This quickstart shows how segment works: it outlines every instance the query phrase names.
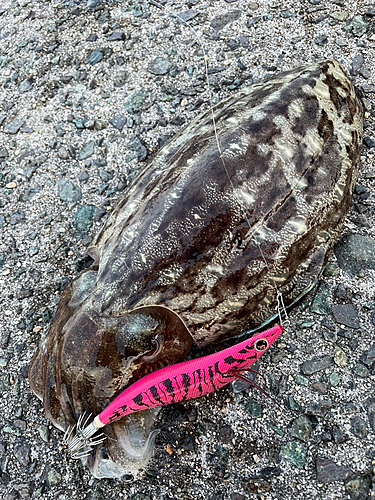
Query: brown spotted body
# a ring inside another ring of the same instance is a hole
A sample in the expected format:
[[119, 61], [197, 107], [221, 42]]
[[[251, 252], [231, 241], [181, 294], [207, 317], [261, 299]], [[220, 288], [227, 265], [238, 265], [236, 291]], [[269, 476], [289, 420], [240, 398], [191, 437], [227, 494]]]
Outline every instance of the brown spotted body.
[[[30, 382], [33, 389], [43, 400], [47, 415], [55, 425], [65, 429], [83, 410], [98, 413], [125, 387], [141, 376], [167, 364], [183, 360], [190, 348], [190, 334], [199, 345], [205, 345], [225, 335], [234, 335], [248, 328], [255, 328], [275, 314], [277, 284], [286, 304], [292, 303], [319, 275], [349, 207], [358, 168], [362, 137], [362, 111], [350, 80], [336, 61], [324, 61], [286, 72], [244, 89], [216, 105], [213, 110], [222, 153], [219, 157], [210, 111], [199, 117], [172, 139], [139, 175], [87, 251], [97, 262], [77, 279], [62, 298], [55, 322], [35, 357], [30, 370]], [[88, 458], [88, 464], [95, 477], [118, 477], [143, 465], [149, 456], [152, 443], [148, 438], [154, 415], [145, 411], [122, 419], [114, 429], [110, 427], [105, 460], [101, 446]]]
[[[109, 314], [117, 314], [141, 305], [163, 304], [182, 316], [196, 341], [201, 345], [211, 342], [226, 332], [238, 332], [247, 327], [256, 327], [275, 312], [275, 281], [287, 302], [292, 302], [318, 275], [349, 206], [356, 177], [362, 137], [362, 115], [352, 84], [337, 62], [324, 62], [293, 70], [244, 89], [216, 106], [214, 112], [223, 157], [234, 191], [219, 157], [210, 112], [198, 118], [169, 143], [142, 173], [115, 210], [87, 251], [99, 262], [97, 285], [93, 297], [97, 307]], [[256, 242], [260, 245], [268, 264], [267, 269]]]

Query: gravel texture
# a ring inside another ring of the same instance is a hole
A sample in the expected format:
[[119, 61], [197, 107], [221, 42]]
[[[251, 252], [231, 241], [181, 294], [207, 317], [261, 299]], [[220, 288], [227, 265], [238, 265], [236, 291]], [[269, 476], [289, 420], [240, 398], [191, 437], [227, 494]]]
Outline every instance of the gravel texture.
[[[370, 1], [257, 1], [233, 0], [166, 2], [164, 10], [149, 2], [139, 3], [93, 0], [2, 0], [0, 7], [0, 293], [1, 301], [0, 360], [0, 498], [10, 500], [22, 498], [107, 500], [202, 499], [208, 500], [277, 499], [369, 499], [375, 497], [375, 397], [374, 390], [375, 368], [375, 172], [373, 164], [375, 147], [375, 9]], [[239, 88], [274, 73], [317, 59], [335, 58], [345, 66], [362, 95], [365, 108], [365, 142], [357, 188], [341, 240], [324, 275], [314, 300], [314, 290], [292, 313], [282, 340], [261, 359], [260, 369], [280, 407], [252, 388], [235, 394], [229, 387], [206, 398], [167, 408], [160, 413], [158, 425], [161, 429], [153, 461], [132, 483], [93, 479], [80, 463], [70, 459], [61, 444], [62, 434], [50, 426], [39, 403], [27, 384], [27, 369], [40, 337], [49, 329], [61, 289], [89, 263], [84, 249], [102, 225], [114, 204], [139, 169], [183, 124], [209, 106], [201, 47], [188, 29], [170, 13], [178, 13], [201, 36], [207, 55], [214, 103]]]

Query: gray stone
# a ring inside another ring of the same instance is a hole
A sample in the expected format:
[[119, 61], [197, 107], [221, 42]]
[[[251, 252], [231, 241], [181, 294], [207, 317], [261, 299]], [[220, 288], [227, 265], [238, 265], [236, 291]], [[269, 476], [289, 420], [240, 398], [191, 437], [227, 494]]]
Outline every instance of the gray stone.
[[143, 13], [143, 8], [141, 4], [133, 4], [130, 8], [129, 10], [133, 13], [134, 17], [142, 17]]
[[126, 39], [126, 37], [125, 33], [121, 32], [115, 32], [110, 35], [106, 37], [107, 41], [122, 41]]
[[59, 149], [57, 155], [58, 153], [59, 158], [63, 160], [67, 160], [70, 158], [70, 154], [68, 148], [65, 146], [61, 146]]
[[96, 208], [93, 219], [95, 221], [99, 221], [106, 215], [107, 211], [104, 207], [100, 207]]
[[233, 492], [232, 494], [231, 492], [230, 500], [247, 500], [245, 499], [248, 498], [243, 495], [237, 492]]
[[350, 478], [345, 484], [345, 490], [349, 495], [351, 500], [365, 500], [369, 498], [369, 496], [371, 485], [371, 481], [370, 477], [364, 475], [356, 474]]
[[318, 402], [311, 401], [306, 403], [305, 406], [305, 414], [307, 415], [314, 416], [318, 415], [319, 416], [324, 416], [327, 412], [327, 411], [331, 409], [333, 405], [332, 401], [329, 398], [321, 400], [318, 404]]
[[43, 188], [42, 186], [34, 186], [36, 187], [31, 187], [27, 188], [23, 194], [21, 196], [22, 201], [27, 202], [34, 198]]
[[332, 331], [327, 329], [324, 329], [323, 332], [323, 336], [325, 340], [330, 342], [332, 343], [336, 343], [337, 341], [337, 335], [336, 331]]
[[328, 43], [328, 38], [326, 34], [319, 34], [315, 39], [315, 41], [316, 45], [321, 46], [322, 46]]
[[180, 23], [181, 24], [195, 18], [198, 14], [198, 11], [194, 9], [190, 9], [183, 12], [179, 13], [177, 19], [179, 24]]
[[326, 277], [330, 277], [339, 275], [340, 272], [339, 267], [336, 262], [331, 262], [333, 263], [327, 263], [327, 264], [324, 269], [323, 274]]
[[39, 247], [37, 246], [31, 245], [28, 250], [28, 254], [31, 258], [32, 257], [38, 254], [39, 252]]
[[310, 388], [319, 394], [323, 395], [327, 394], [328, 388], [327, 384], [323, 382], [316, 382], [312, 384], [311, 384]]
[[3, 498], [3, 500], [16, 500], [18, 496], [18, 494], [14, 489], [13, 491], [7, 492]]
[[356, 234], [348, 234], [343, 236], [339, 242], [334, 246], [334, 252], [340, 268], [353, 274], [358, 274], [365, 269], [375, 269], [375, 240], [369, 237]]
[[29, 499], [30, 497], [30, 485], [27, 483], [22, 483], [18, 484], [15, 484], [14, 487], [21, 499]]
[[352, 370], [354, 374], [362, 378], [366, 378], [369, 376], [369, 372], [368, 368], [361, 363], [356, 363], [353, 368]]
[[148, 495], [141, 493], [135, 493], [131, 498], [131, 500], [151, 500], [151, 497]]
[[332, 431], [332, 436], [336, 444], [341, 444], [347, 441], [348, 439], [348, 435], [343, 432], [338, 426], [333, 426]]
[[124, 71], [119, 71], [115, 76], [113, 82], [114, 80], [114, 85], [116, 88], [120, 88], [124, 86], [125, 86], [128, 76], [126, 72]]
[[101, 195], [108, 189], [109, 185], [108, 183], [104, 183], [100, 185], [98, 189], [98, 193]]
[[316, 357], [301, 364], [301, 371], [306, 375], [312, 375], [312, 374], [325, 369], [333, 365], [333, 360], [331, 356], [326, 355], [319, 358]]
[[25, 220], [25, 214], [22, 210], [18, 210], [13, 212], [12, 211], [9, 222], [11, 225], [15, 225], [21, 223]]
[[0, 147], [0, 159], [4, 159], [8, 158], [8, 150], [6, 148], [2, 147], [1, 149]]
[[307, 378], [300, 374], [297, 374], [294, 379], [295, 379], [295, 383], [298, 385], [304, 386], [308, 386], [308, 382], [309, 382]]
[[351, 62], [351, 74], [356, 75], [357, 75], [363, 66], [364, 64], [364, 58], [362, 54], [359, 54], [353, 58]]
[[30, 457], [31, 447], [27, 444], [20, 444], [14, 448], [14, 454], [18, 461], [21, 465], [26, 467], [30, 462]]
[[102, 120], [95, 120], [95, 129], [98, 130], [102, 130], [106, 128], [108, 124], [106, 121]]
[[84, 128], [91, 130], [93, 130], [95, 127], [95, 121], [91, 119], [87, 119], [85, 118], [83, 122], [84, 126]]
[[361, 362], [367, 366], [367, 368], [371, 369], [373, 366], [375, 362], [375, 344], [373, 344], [368, 351], [365, 352], [361, 355], [360, 360]]
[[124, 109], [127, 111], [132, 112], [138, 111], [142, 106], [145, 100], [146, 96], [146, 94], [144, 90], [136, 90], [127, 100], [124, 105]]
[[85, 127], [84, 122], [84, 118], [82, 117], [75, 117], [73, 120], [73, 122], [78, 129], [84, 129]]
[[50, 486], [54, 486], [60, 483], [62, 479], [61, 474], [53, 468], [51, 468], [48, 472], [47, 476], [48, 482]]
[[375, 398], [370, 398], [365, 401], [364, 406], [366, 408], [369, 424], [373, 432], [375, 432]]
[[330, 15], [330, 17], [338, 21], [346, 21], [348, 17], [348, 12], [346, 11], [333, 11]]
[[303, 415], [302, 415], [293, 420], [288, 430], [289, 434], [293, 437], [301, 440], [305, 442], [308, 442], [311, 435], [312, 430], [312, 426], [310, 420]]
[[12, 134], [17, 134], [18, 132], [24, 124], [24, 120], [19, 119], [15, 119], [10, 122], [6, 124], [5, 123], [4, 129], [3, 129], [5, 133]]
[[18, 299], [23, 300], [24, 298], [28, 298], [32, 296], [33, 294], [33, 290], [28, 288], [24, 288], [22, 285], [21, 288], [18, 290], [16, 295]]
[[87, 0], [87, 2], [86, 7], [91, 10], [95, 10], [96, 8], [101, 6], [103, 4], [103, 0]]
[[306, 455], [306, 451], [304, 447], [299, 443], [295, 441], [291, 441], [280, 447], [280, 454], [299, 469], [303, 469], [305, 461]]
[[235, 435], [233, 430], [231, 426], [229, 425], [225, 425], [221, 427], [219, 431], [219, 439], [222, 443], [227, 444], [231, 443]]
[[99, 175], [100, 177], [103, 182], [107, 182], [111, 180], [112, 179], [114, 175], [113, 172], [109, 172], [104, 170], [105, 169], [99, 169]]
[[41, 425], [43, 424], [39, 425], [37, 429], [42, 440], [47, 443], [49, 442], [50, 434], [49, 428], [45, 425]]
[[20, 93], [24, 93], [30, 90], [31, 89], [33, 84], [32, 79], [29, 78], [22, 81], [18, 88], [18, 90]]
[[363, 439], [367, 434], [368, 433], [364, 419], [358, 415], [351, 419], [351, 426], [350, 431], [351, 429], [352, 434], [361, 439]]
[[363, 139], [363, 143], [369, 148], [375, 148], [375, 140], [367, 136], [366, 135]]
[[266, 425], [271, 429], [277, 434], [280, 436], [284, 436], [285, 434], [285, 432], [277, 426], [270, 423], [271, 422], [266, 422]]
[[355, 194], [360, 195], [368, 191], [368, 187], [362, 184], [357, 183], [355, 186]]
[[317, 480], [319, 483], [328, 484], [332, 483], [336, 481], [342, 481], [348, 479], [354, 472], [348, 467], [338, 465], [329, 459], [323, 458], [318, 457], [316, 461]]
[[331, 373], [329, 379], [331, 386], [336, 387], [340, 384], [341, 379], [338, 373], [334, 371], [334, 372]]
[[143, 161], [147, 158], [148, 154], [147, 150], [138, 137], [134, 136], [133, 138], [129, 140], [128, 144], [128, 148], [133, 151], [135, 152], [135, 154], [139, 161]]
[[321, 315], [325, 316], [330, 314], [330, 309], [328, 301], [330, 290], [329, 284], [324, 281], [320, 281], [316, 292], [310, 308], [311, 312]]
[[121, 131], [123, 128], [127, 120], [127, 118], [123, 115], [119, 115], [109, 120], [109, 123], [113, 125], [116, 128]]
[[253, 418], [257, 418], [261, 417], [263, 412], [262, 408], [255, 400], [251, 399], [245, 406], [245, 411], [247, 411]]
[[351, 402], [347, 403], [345, 403], [340, 406], [340, 413], [345, 415], [350, 414], [351, 414], [357, 411], [357, 407]]
[[155, 75], [164, 75], [168, 73], [172, 65], [168, 59], [163, 57], [157, 57], [150, 63], [147, 69], [147, 71]]
[[359, 323], [358, 312], [355, 307], [351, 304], [334, 304], [332, 307], [332, 312], [337, 323], [342, 324], [346, 326], [354, 329], [358, 329], [360, 327]]
[[361, 37], [366, 31], [369, 23], [365, 21], [362, 15], [359, 15], [355, 16], [347, 22], [345, 28], [344, 26], [344, 30], [351, 33], [355, 36], [357, 37]]
[[281, 17], [285, 19], [292, 18], [290, 17], [294, 17], [297, 15], [289, 10], [284, 10], [286, 11], [281, 12]]
[[24, 432], [26, 430], [27, 426], [27, 425], [25, 421], [20, 419], [16, 419], [14, 422], [15, 427], [16, 427], [22, 431]]
[[104, 53], [100, 50], [96, 48], [91, 51], [87, 58], [87, 63], [91, 65], [95, 65], [99, 63], [104, 57]]
[[94, 149], [95, 143], [94, 141], [90, 141], [84, 145], [79, 154], [79, 160], [84, 160], [88, 158], [94, 153]]
[[210, 26], [214, 29], [218, 31], [222, 29], [228, 24], [236, 20], [240, 17], [241, 17], [242, 11], [240, 10], [233, 10], [217, 16], [210, 22]]
[[77, 210], [73, 216], [73, 225], [77, 232], [81, 236], [86, 235], [89, 231], [92, 225], [94, 215], [95, 211], [95, 207], [92, 205], [84, 205], [78, 207]]
[[97, 490], [95, 491], [94, 491], [86, 497], [86, 500], [104, 500], [105, 498], [102, 492]]
[[82, 196], [81, 189], [70, 181], [62, 179], [58, 183], [58, 188], [59, 196], [62, 201], [71, 202], [75, 203], [81, 200]]
[[336, 37], [334, 41], [336, 45], [340, 47], [344, 47], [348, 46], [348, 42], [345, 40], [339, 37]]

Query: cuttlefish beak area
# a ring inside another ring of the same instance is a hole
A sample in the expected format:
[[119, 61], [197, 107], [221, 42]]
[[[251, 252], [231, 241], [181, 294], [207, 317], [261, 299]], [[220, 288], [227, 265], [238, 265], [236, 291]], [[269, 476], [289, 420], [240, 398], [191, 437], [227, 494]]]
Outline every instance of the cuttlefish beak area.
[[[30, 385], [37, 396], [42, 399], [46, 414], [53, 424], [63, 431], [76, 424], [78, 417], [84, 413], [97, 415], [123, 390], [140, 378], [160, 368], [185, 360], [191, 349], [192, 337], [180, 317], [172, 311], [162, 306], [144, 306], [118, 316], [102, 315], [89, 308], [71, 308], [71, 290], [67, 289], [61, 301], [54, 324], [32, 361], [29, 372]], [[151, 431], [158, 410], [147, 410], [123, 418], [103, 429], [107, 440], [89, 450], [82, 460], [97, 478], [118, 478], [137, 470], [146, 464], [153, 452], [157, 431]]]

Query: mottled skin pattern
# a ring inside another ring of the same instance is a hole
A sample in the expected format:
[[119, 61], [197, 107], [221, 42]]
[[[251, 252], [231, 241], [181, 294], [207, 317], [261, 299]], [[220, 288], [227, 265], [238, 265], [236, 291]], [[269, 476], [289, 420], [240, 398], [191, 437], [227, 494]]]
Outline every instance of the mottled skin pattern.
[[[85, 410], [97, 414], [128, 386], [154, 370], [184, 360], [189, 352], [192, 336], [200, 346], [260, 325], [275, 313], [276, 283], [287, 304], [292, 303], [319, 274], [349, 206], [357, 173], [362, 137], [362, 112], [350, 80], [336, 61], [324, 61], [286, 72], [244, 89], [216, 105], [213, 109], [222, 153], [219, 157], [210, 111], [199, 117], [170, 141], [141, 173], [126, 193], [88, 250], [96, 262], [67, 288], [61, 299], [54, 324], [34, 357], [29, 374], [30, 386], [43, 401], [47, 416], [57, 428], [66, 429]], [[120, 477], [127, 471], [143, 467], [152, 451], [153, 441], [148, 439], [154, 416], [152, 409], [125, 417], [105, 428], [108, 438], [106, 448], [100, 447], [88, 457], [88, 464], [95, 477]]]
[[[169, 143], [140, 175], [126, 194], [88, 250], [99, 263], [98, 277], [93, 299], [97, 310], [113, 315], [146, 304], [163, 304], [182, 315], [199, 346], [211, 342], [223, 334], [257, 326], [274, 314], [276, 301], [274, 280], [288, 303], [292, 302], [319, 274], [349, 206], [357, 173], [362, 137], [362, 112], [350, 80], [336, 61], [324, 61], [284, 73], [244, 89], [214, 107], [214, 113], [224, 161], [235, 192], [232, 188], [218, 154], [210, 111], [198, 118]], [[256, 242], [260, 245], [269, 267], [265, 265]]]

